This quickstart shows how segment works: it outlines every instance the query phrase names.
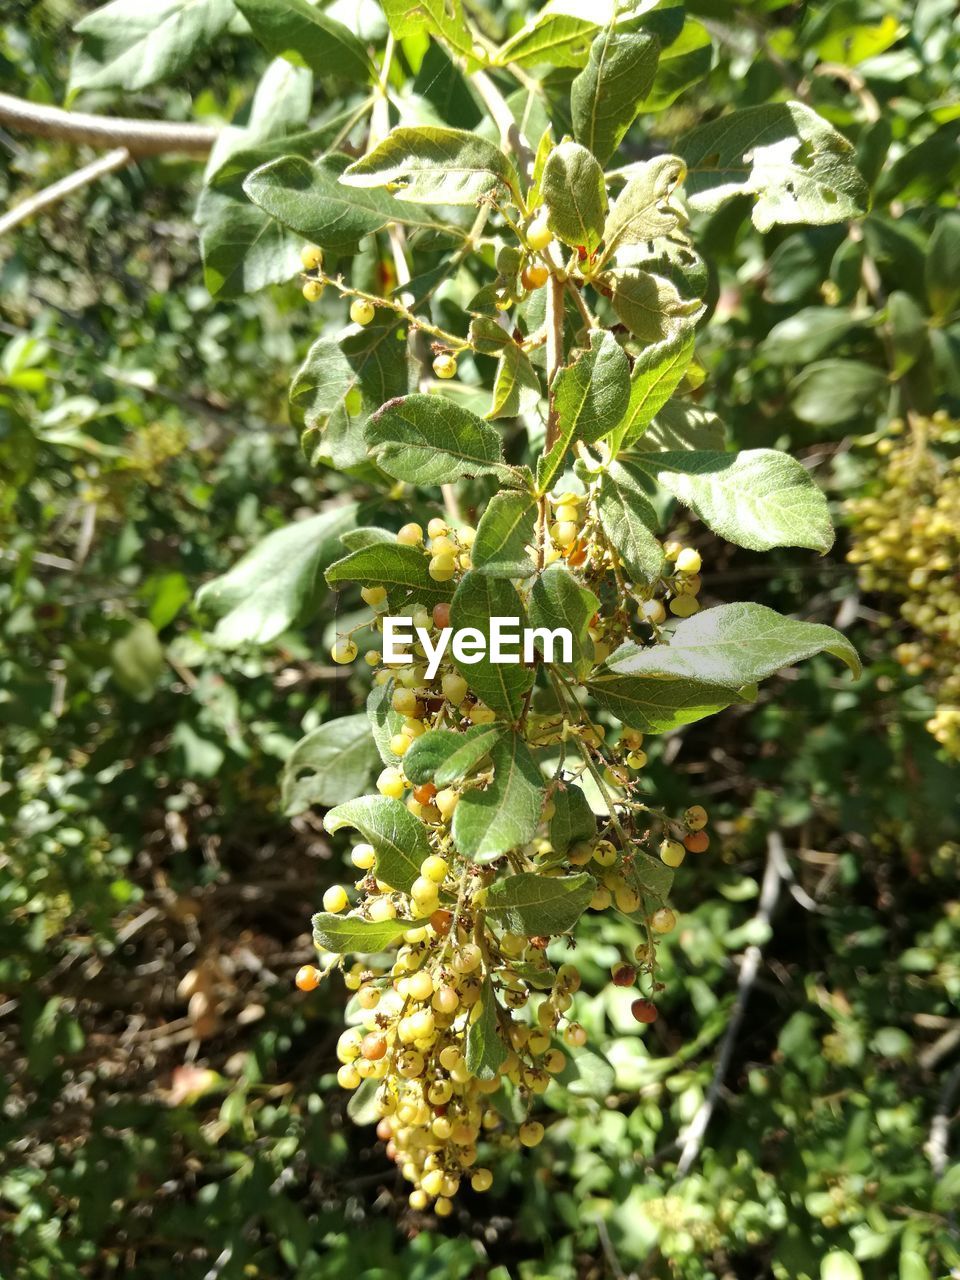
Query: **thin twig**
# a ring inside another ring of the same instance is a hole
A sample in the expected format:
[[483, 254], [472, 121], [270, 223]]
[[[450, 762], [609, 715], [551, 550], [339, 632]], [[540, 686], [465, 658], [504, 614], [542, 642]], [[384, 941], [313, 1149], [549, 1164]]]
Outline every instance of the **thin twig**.
[[75, 191], [93, 183], [102, 177], [129, 164], [133, 158], [128, 148], [122, 147], [111, 151], [22, 201], [0, 217], [0, 237], [47, 208], [59, 202]]
[[205, 154], [211, 151], [220, 129], [189, 123], [158, 122], [65, 111], [59, 108], [29, 102], [8, 94], [0, 93], [0, 123], [15, 131], [77, 143], [84, 143], [97, 147], [124, 147], [133, 157], [174, 152]]
[[949, 1133], [950, 1117], [960, 1085], [960, 1063], [958, 1063], [943, 1084], [935, 1113], [931, 1125], [926, 1151], [934, 1176], [938, 1179], [942, 1177], [946, 1171], [948, 1162]]
[[[677, 1167], [677, 1179], [684, 1177], [698, 1158], [705, 1135], [724, 1084], [752, 988], [757, 978], [762, 957], [762, 945], [752, 943], [745, 951], [738, 981], [736, 998], [725, 1035], [721, 1045], [713, 1078], [703, 1102], [683, 1135], [683, 1145]], [[769, 832], [766, 862], [758, 906], [754, 919], [755, 924], [768, 928], [777, 905], [783, 880], [781, 867], [786, 857], [779, 832]]]

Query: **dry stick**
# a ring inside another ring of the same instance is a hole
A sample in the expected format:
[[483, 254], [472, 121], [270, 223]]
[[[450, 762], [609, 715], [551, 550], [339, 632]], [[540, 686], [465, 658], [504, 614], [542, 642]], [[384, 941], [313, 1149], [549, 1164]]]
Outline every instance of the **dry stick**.
[[65, 111], [59, 108], [32, 103], [8, 94], [0, 93], [0, 123], [14, 130], [38, 136], [101, 147], [123, 147], [134, 157], [174, 152], [181, 152], [202, 155], [210, 151], [220, 131], [218, 128], [186, 123], [157, 122]]
[[[762, 945], [752, 944], [745, 951], [738, 981], [737, 994], [727, 1030], [722, 1043], [712, 1081], [705, 1098], [685, 1133], [676, 1175], [678, 1179], [686, 1175], [698, 1158], [704, 1137], [719, 1098], [732, 1056], [736, 1040], [743, 1021], [751, 990], [757, 978], [762, 957]], [[777, 905], [783, 880], [780, 868], [786, 857], [782, 839], [777, 831], [768, 834], [768, 850], [758, 907], [753, 921], [768, 929]]]
[[960, 1084], [960, 1064], [958, 1064], [944, 1082], [939, 1098], [937, 1108], [932, 1121], [926, 1151], [934, 1176], [939, 1180], [946, 1172], [948, 1161], [948, 1145], [950, 1116]]
[[132, 161], [132, 155], [124, 146], [109, 152], [80, 169], [28, 197], [0, 217], [0, 237], [45, 209], [59, 202], [73, 192], [93, 183], [105, 175], [124, 167]]

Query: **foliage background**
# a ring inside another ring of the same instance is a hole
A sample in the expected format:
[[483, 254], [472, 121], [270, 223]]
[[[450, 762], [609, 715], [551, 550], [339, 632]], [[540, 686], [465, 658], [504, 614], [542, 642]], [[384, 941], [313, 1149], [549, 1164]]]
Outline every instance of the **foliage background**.
[[[673, 735], [651, 754], [650, 781], [669, 808], [704, 801], [722, 839], [676, 881], [683, 926], [669, 945], [662, 1019], [641, 1038], [605, 973], [628, 926], [589, 929], [577, 955], [587, 980], [580, 1016], [617, 1071], [558, 1108], [550, 1138], [535, 1157], [502, 1167], [490, 1197], [470, 1197], [444, 1227], [411, 1212], [370, 1132], [346, 1122], [333, 1068], [343, 993], [335, 984], [309, 1000], [292, 991], [291, 974], [310, 956], [309, 911], [344, 865], [311, 813], [288, 819], [278, 798], [281, 763], [306, 728], [350, 710], [361, 685], [328, 666], [330, 600], [269, 645], [218, 649], [192, 594], [271, 530], [337, 501], [354, 482], [306, 466], [287, 416], [287, 381], [336, 299], [308, 312], [294, 283], [232, 300], [207, 293], [192, 219], [203, 174], [195, 161], [162, 157], [115, 175], [34, 220], [0, 245], [0, 734], [0, 1273], [5, 1277], [127, 1276], [373, 1278], [818, 1277], [846, 1280], [853, 1255], [867, 1280], [943, 1278], [960, 1265], [958, 1165], [940, 1160], [930, 1135], [956, 1115], [960, 1068], [957, 768], [924, 731], [932, 700], [890, 657], [902, 634], [882, 600], [860, 598], [842, 535], [825, 560], [794, 551], [760, 559], [697, 536], [715, 600], [745, 597], [845, 627], [869, 662], [856, 687], [822, 659], [773, 681], [758, 703]], [[698, 244], [716, 270], [714, 313], [697, 346], [709, 374], [701, 403], [722, 413], [736, 446], [779, 446], [801, 454], [838, 505], [869, 482], [877, 433], [906, 403], [960, 415], [957, 307], [937, 315], [928, 288], [945, 270], [929, 249], [938, 224], [957, 225], [960, 29], [950, 0], [732, 6], [705, 1], [687, 6], [713, 37], [710, 74], [645, 131], [641, 119], [624, 151], [641, 157], [716, 110], [800, 94], [856, 142], [875, 205], [863, 227], [756, 232], [736, 203], [698, 225]], [[87, 91], [79, 106], [168, 118], [242, 123], [267, 57], [230, 32], [173, 84], [128, 95]], [[23, 98], [63, 102], [72, 25], [90, 5], [47, 0], [7, 7], [0, 28], [0, 79]], [[746, 950], [765, 950], [712, 1123], [691, 1174], [677, 1178], [678, 1138], [709, 1090]], [[73, 171], [74, 148], [2, 134], [4, 200]], [[782, 883], [771, 929], [756, 913], [771, 832], [781, 837], [793, 879]], [[482, 11], [490, 27], [518, 28], [521, 4]]]

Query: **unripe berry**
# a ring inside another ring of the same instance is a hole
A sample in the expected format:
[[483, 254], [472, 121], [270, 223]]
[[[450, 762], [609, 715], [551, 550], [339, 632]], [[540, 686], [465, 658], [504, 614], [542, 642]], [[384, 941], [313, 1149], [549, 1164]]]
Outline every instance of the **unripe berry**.
[[351, 303], [350, 310], [350, 319], [356, 324], [363, 326], [369, 325], [374, 318], [376, 309], [373, 303], [366, 299], [358, 298]]
[[306, 301], [311, 303], [319, 301], [322, 296], [324, 291], [324, 284], [318, 280], [307, 280], [302, 287], [302, 295]]
[[376, 851], [372, 845], [366, 843], [362, 843], [355, 846], [351, 851], [351, 860], [354, 866], [361, 870], [369, 870], [375, 865], [376, 859]]
[[643, 1024], [649, 1024], [655, 1021], [658, 1015], [656, 1007], [649, 1001], [644, 999], [636, 999], [631, 1005], [631, 1012], [636, 1021]]
[[602, 840], [597, 842], [593, 849], [593, 858], [600, 866], [612, 866], [617, 860], [617, 851], [614, 845], [610, 841]]
[[661, 843], [660, 850], [660, 856], [662, 860], [668, 867], [675, 868], [680, 866], [684, 860], [686, 851], [683, 845], [674, 840], [666, 839]]
[[544, 1127], [539, 1121], [531, 1120], [521, 1124], [518, 1135], [521, 1143], [528, 1148], [532, 1148], [538, 1145], [542, 1142], [544, 1135]]
[[452, 1200], [447, 1197], [441, 1196], [436, 1201], [434, 1205], [434, 1212], [440, 1217], [450, 1216], [453, 1212], [454, 1206]]
[[475, 725], [488, 724], [496, 721], [496, 713], [490, 708], [479, 702], [473, 705], [467, 714], [467, 718]]
[[431, 855], [421, 864], [420, 871], [422, 876], [438, 885], [444, 881], [449, 871], [449, 865], [445, 859], [437, 855]]
[[423, 536], [422, 527], [412, 521], [402, 526], [397, 535], [397, 542], [402, 545], [408, 545], [415, 546], [421, 544]]
[[448, 380], [454, 378], [457, 372], [457, 360], [451, 354], [441, 354], [436, 357], [433, 362], [433, 372], [439, 379]]
[[708, 819], [707, 811], [701, 805], [694, 805], [686, 809], [683, 816], [684, 825], [691, 831], [700, 831], [707, 825]]
[[452, 815], [460, 798], [459, 793], [452, 789], [447, 788], [437, 793], [434, 801], [443, 819], [448, 820]]
[[370, 920], [377, 922], [384, 922], [390, 920], [395, 919], [397, 914], [396, 907], [390, 898], [384, 897], [380, 897], [373, 900], [369, 907], [368, 913]]
[[451, 1014], [455, 1012], [459, 1004], [459, 997], [457, 992], [452, 986], [444, 985], [435, 992], [432, 1002], [434, 1009], [443, 1014]]
[[488, 1169], [484, 1168], [480, 1168], [475, 1170], [471, 1178], [471, 1186], [474, 1191], [480, 1193], [486, 1192], [491, 1187], [493, 1180], [493, 1173]]
[[554, 522], [550, 529], [551, 536], [555, 544], [562, 548], [571, 547], [576, 540], [579, 532], [579, 526], [572, 520]]
[[569, 1046], [574, 1047], [581, 1047], [587, 1043], [587, 1033], [585, 1029], [581, 1024], [575, 1022], [569, 1024], [565, 1029], [563, 1035], [564, 1042]]
[[423, 969], [412, 975], [408, 982], [408, 991], [410, 996], [417, 1001], [425, 1001], [433, 995], [434, 987], [431, 975]]
[[429, 1197], [423, 1189], [419, 1188], [411, 1192], [408, 1198], [408, 1203], [410, 1207], [416, 1211], [422, 1211], [426, 1209], [429, 1203]]
[[474, 943], [466, 943], [453, 955], [452, 966], [457, 973], [471, 973], [478, 968], [482, 960], [482, 954], [479, 947]]
[[342, 912], [348, 904], [348, 895], [342, 885], [332, 885], [324, 892], [322, 900], [325, 911], [335, 914]]
[[662, 933], [669, 933], [676, 927], [676, 915], [670, 908], [659, 908], [652, 916], [650, 921], [651, 927], [655, 932]]
[[398, 756], [402, 757], [410, 747], [412, 740], [405, 734], [401, 733], [390, 736], [389, 747], [392, 753]]
[[700, 553], [692, 548], [683, 548], [677, 556], [675, 562], [677, 571], [684, 574], [694, 574], [698, 573], [702, 565], [702, 559]]
[[398, 799], [402, 797], [404, 792], [404, 780], [402, 774], [395, 768], [387, 766], [380, 774], [377, 780], [377, 789], [382, 795], [392, 798]]
[[338, 664], [343, 665], [350, 664], [355, 660], [358, 651], [356, 645], [351, 638], [339, 638], [331, 648], [331, 656], [333, 661]]
[[625, 914], [629, 915], [638, 910], [641, 904], [640, 894], [631, 886], [621, 882], [614, 891], [614, 901], [618, 910]]
[[340, 1087], [349, 1090], [354, 1090], [360, 1085], [362, 1077], [354, 1064], [344, 1064], [339, 1069], [337, 1075], [337, 1080]]
[[646, 623], [659, 626], [666, 619], [666, 611], [661, 601], [657, 599], [651, 599], [643, 603], [640, 610], [641, 616], [641, 620]]
[[378, 607], [386, 601], [387, 597], [386, 589], [378, 586], [361, 588], [360, 594], [365, 603], [374, 608]]
[[391, 699], [391, 706], [399, 715], [412, 717], [416, 716], [421, 709], [416, 693], [411, 689], [399, 687], [394, 689]]
[[302, 265], [305, 270], [318, 270], [322, 267], [323, 259], [323, 252], [320, 247], [312, 244], [302, 246], [300, 256]]
[[550, 230], [546, 214], [542, 212], [535, 217], [526, 230], [526, 240], [531, 249], [538, 252], [547, 248], [553, 242], [553, 236]]
[[451, 672], [442, 676], [441, 687], [444, 697], [455, 706], [459, 706], [464, 700], [468, 691], [467, 681], [458, 673]]
[[321, 976], [320, 972], [314, 965], [303, 965], [297, 972], [295, 979], [295, 983], [298, 989], [305, 992], [309, 992], [315, 990], [319, 984]]
[[454, 577], [456, 570], [456, 561], [454, 556], [447, 552], [438, 555], [432, 556], [429, 562], [428, 569], [429, 575], [434, 581], [441, 582], [448, 581]]
[[429, 906], [432, 910], [435, 906], [439, 891], [436, 882], [419, 875], [414, 881], [410, 890], [410, 895], [417, 904], [423, 907]]

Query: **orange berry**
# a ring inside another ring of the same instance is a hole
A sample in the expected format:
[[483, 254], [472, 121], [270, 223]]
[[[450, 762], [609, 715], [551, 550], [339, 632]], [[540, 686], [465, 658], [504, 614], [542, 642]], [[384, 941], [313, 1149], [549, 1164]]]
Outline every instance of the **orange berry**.
[[413, 798], [420, 804], [424, 805], [432, 802], [437, 793], [437, 789], [434, 784], [429, 782], [417, 786], [413, 788]]
[[700, 830], [689, 833], [684, 839], [683, 843], [686, 849], [692, 853], [701, 853], [706, 851], [709, 847], [710, 842], [708, 834], [704, 831]]
[[313, 965], [304, 965], [297, 972], [295, 979], [295, 983], [298, 989], [307, 992], [315, 990], [318, 986], [320, 981], [321, 975], [320, 971]]
[[650, 1001], [643, 999], [636, 999], [631, 1005], [631, 1012], [636, 1021], [640, 1023], [647, 1024], [653, 1023], [657, 1019], [658, 1013], [656, 1008]]
[[372, 1032], [365, 1035], [361, 1043], [361, 1055], [368, 1061], [376, 1061], [383, 1058], [387, 1051], [387, 1042], [385, 1037], [377, 1032]]
[[434, 605], [432, 613], [434, 625], [439, 629], [447, 629], [450, 625], [450, 611], [451, 607], [449, 603], [443, 602]]

